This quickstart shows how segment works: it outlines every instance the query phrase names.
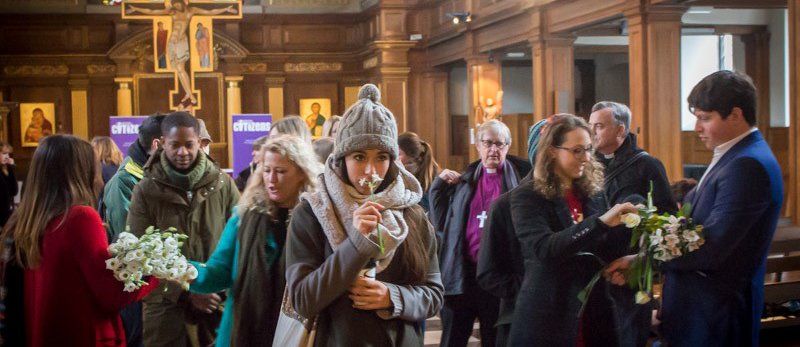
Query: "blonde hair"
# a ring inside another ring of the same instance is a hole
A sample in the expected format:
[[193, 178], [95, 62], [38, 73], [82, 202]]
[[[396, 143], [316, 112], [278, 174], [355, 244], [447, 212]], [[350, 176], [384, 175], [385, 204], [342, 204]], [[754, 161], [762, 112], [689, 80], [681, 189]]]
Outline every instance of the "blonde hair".
[[112, 139], [106, 136], [96, 136], [91, 140], [91, 144], [95, 152], [101, 163], [105, 164], [120, 165], [123, 160], [123, 155], [121, 151]]
[[276, 206], [267, 197], [263, 181], [263, 157], [268, 152], [279, 154], [299, 168], [305, 177], [301, 192], [312, 192], [316, 190], [318, 182], [318, 177], [323, 168], [322, 164], [317, 160], [316, 155], [309, 144], [296, 136], [286, 135], [271, 136], [258, 152], [262, 160], [250, 177], [237, 206], [237, 213], [241, 216], [247, 211], [253, 209], [261, 209], [271, 216], [275, 218]]
[[[560, 180], [556, 172], [556, 158], [552, 149], [563, 144], [567, 133], [580, 128], [591, 134], [590, 128], [586, 121], [571, 114], [557, 114], [558, 118], [554, 123], [550, 124], [540, 141], [538, 147], [534, 170], [534, 190], [549, 199], [563, 197], [564, 193]], [[586, 198], [602, 191], [603, 187], [603, 167], [591, 154], [585, 166], [584, 173], [580, 178], [573, 180], [573, 190], [578, 197]]]
[[295, 115], [290, 115], [274, 123], [271, 129], [270, 137], [280, 135], [293, 135], [302, 139], [311, 145], [312, 140], [312, 135], [309, 130], [305, 121], [299, 116]]
[[86, 141], [71, 135], [52, 135], [42, 139], [34, 154], [26, 180], [28, 185], [19, 205], [3, 229], [3, 239], [12, 238], [16, 248], [12, 251], [17, 262], [24, 268], [36, 268], [41, 262], [41, 241], [48, 224], [55, 218], [63, 215], [60, 224], [53, 229], [58, 229], [64, 222], [71, 207], [77, 205], [94, 206], [99, 193], [98, 189], [101, 185], [98, 164], [92, 146]]

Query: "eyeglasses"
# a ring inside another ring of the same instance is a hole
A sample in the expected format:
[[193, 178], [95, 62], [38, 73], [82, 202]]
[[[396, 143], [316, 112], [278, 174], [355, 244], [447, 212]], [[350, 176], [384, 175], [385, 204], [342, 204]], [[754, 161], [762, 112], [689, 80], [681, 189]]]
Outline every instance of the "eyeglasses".
[[590, 145], [591, 146], [585, 147], [577, 146], [573, 148], [567, 148], [559, 146], [554, 146], [555, 148], [569, 151], [570, 152], [577, 158], [579, 158], [584, 157], [587, 153], [591, 156], [594, 152], [594, 148]]
[[507, 146], [507, 144], [501, 141], [500, 141], [481, 140], [482, 146], [488, 149], [492, 147], [493, 145], [497, 147], [497, 148], [501, 150]]

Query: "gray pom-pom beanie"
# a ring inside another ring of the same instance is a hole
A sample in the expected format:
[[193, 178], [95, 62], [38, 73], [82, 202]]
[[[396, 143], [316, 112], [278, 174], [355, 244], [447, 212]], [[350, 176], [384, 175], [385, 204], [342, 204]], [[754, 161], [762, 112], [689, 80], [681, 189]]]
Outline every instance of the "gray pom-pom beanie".
[[339, 160], [349, 153], [358, 150], [379, 149], [388, 152], [394, 161], [399, 154], [397, 126], [393, 113], [380, 103], [381, 94], [378, 88], [373, 84], [365, 84], [359, 90], [357, 102], [348, 108], [342, 116], [336, 136], [333, 156], [335, 160]]

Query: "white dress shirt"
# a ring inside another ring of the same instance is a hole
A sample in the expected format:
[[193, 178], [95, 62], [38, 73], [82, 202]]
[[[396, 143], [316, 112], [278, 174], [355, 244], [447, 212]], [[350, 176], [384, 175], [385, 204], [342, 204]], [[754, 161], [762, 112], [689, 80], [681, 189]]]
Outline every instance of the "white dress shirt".
[[753, 127], [749, 130], [727, 142], [720, 145], [714, 148], [713, 158], [708, 168], [707, 168], [697, 186], [698, 190], [702, 184], [704, 180], [721, 158], [726, 153], [734, 146], [743, 139], [752, 133], [759, 130], [755, 127]]

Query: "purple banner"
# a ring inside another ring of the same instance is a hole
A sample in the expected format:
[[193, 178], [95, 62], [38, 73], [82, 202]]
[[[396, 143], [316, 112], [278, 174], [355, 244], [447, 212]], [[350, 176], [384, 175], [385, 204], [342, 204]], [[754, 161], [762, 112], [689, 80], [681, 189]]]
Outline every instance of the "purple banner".
[[110, 136], [122, 152], [123, 156], [127, 156], [128, 148], [135, 142], [138, 137], [138, 130], [140, 126], [148, 116], [109, 116], [110, 130]]
[[269, 114], [240, 114], [236, 115], [232, 115], [232, 153], [233, 175], [236, 176], [249, 165], [252, 159], [252, 145], [256, 139], [262, 136], [268, 135], [272, 126], [272, 116]]

